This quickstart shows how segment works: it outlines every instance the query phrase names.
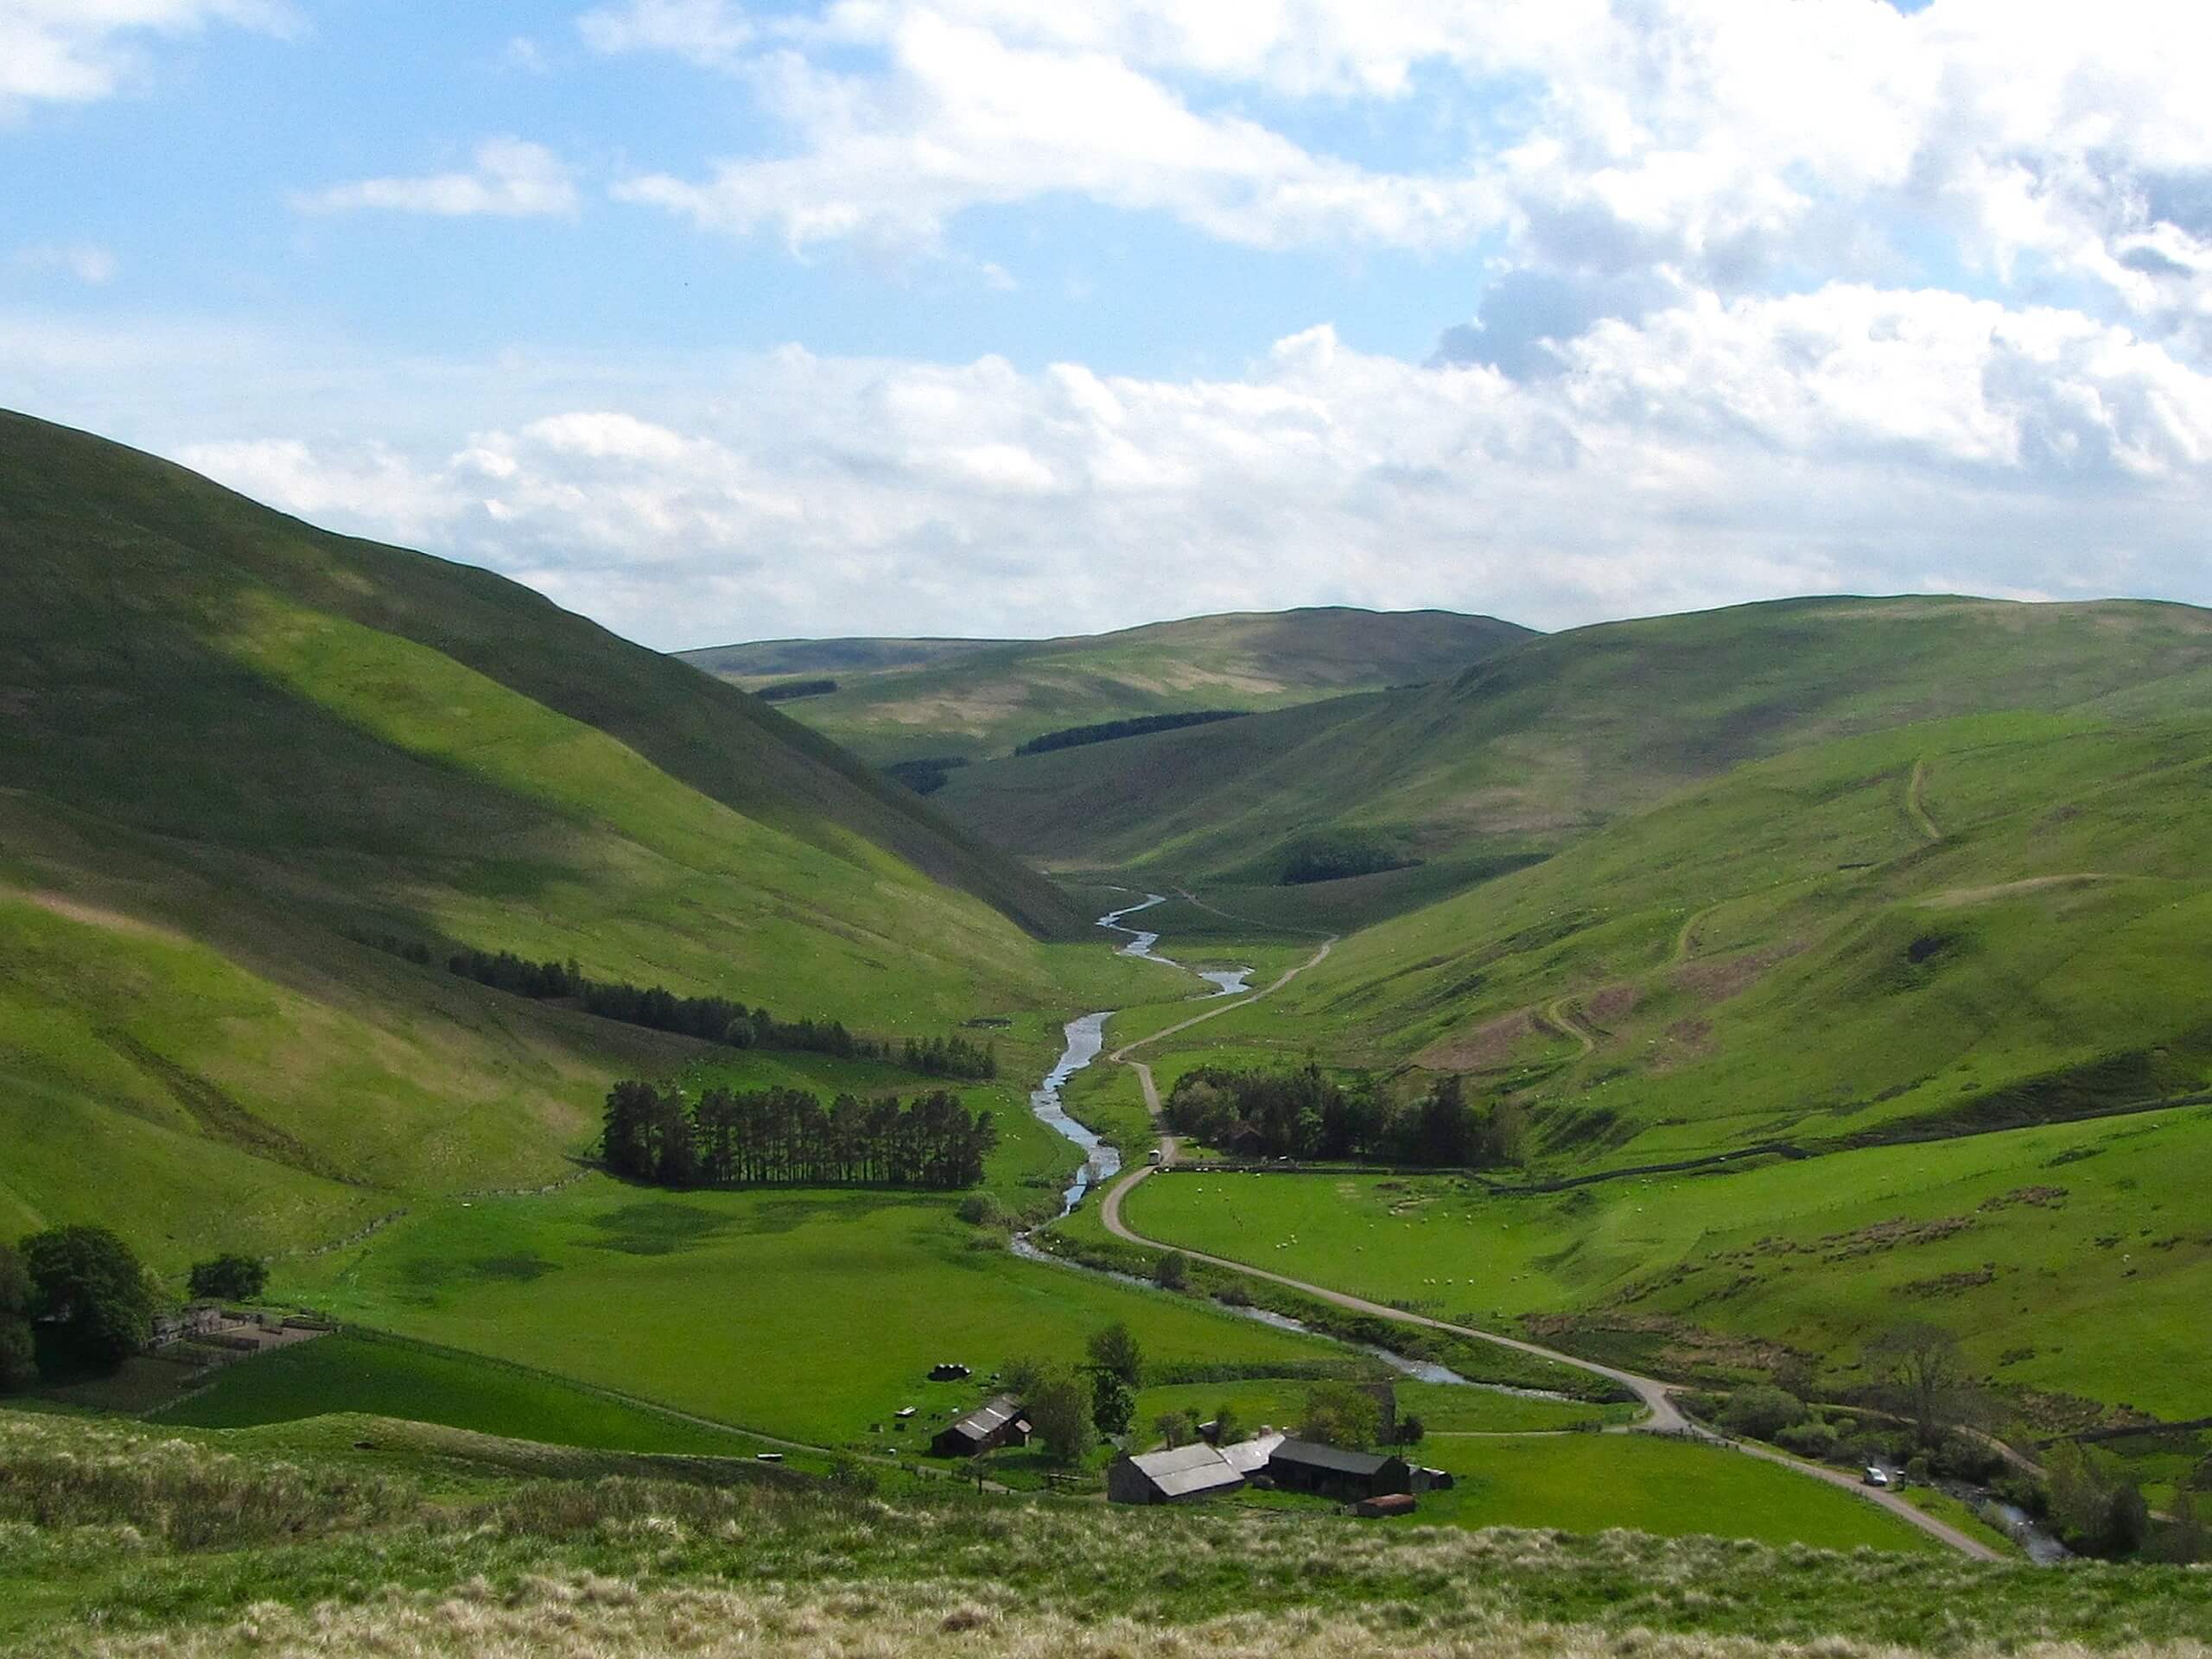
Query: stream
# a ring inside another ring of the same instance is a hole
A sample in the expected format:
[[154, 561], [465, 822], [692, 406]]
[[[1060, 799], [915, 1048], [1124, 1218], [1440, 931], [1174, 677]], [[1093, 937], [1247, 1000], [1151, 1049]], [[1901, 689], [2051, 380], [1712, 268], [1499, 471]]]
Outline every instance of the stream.
[[[1070, 1214], [1090, 1190], [1112, 1180], [1123, 1167], [1121, 1153], [1067, 1113], [1062, 1091], [1070, 1078], [1097, 1060], [1103, 1051], [1109, 1011], [1084, 1014], [1064, 1026], [1065, 1046], [1058, 1060], [1030, 1096], [1033, 1116], [1081, 1149], [1084, 1156], [1065, 1193], [1061, 1216]], [[1346, 1343], [1414, 1380], [1481, 1388], [1527, 1397], [1566, 1401], [1569, 1396], [1545, 1391], [1474, 1383], [1445, 1366], [1363, 1344]], [[1141, 901], [1100, 916], [1096, 925], [1130, 936], [1117, 954], [1182, 969], [1185, 965], [1156, 952], [1159, 933], [1122, 925], [1122, 918], [1166, 901], [1166, 896], [1149, 893]], [[1013, 1252], [1021, 1258], [1104, 1276], [1141, 1289], [1159, 1290], [1149, 1280], [1070, 1262], [1036, 1246], [1025, 1233], [1016, 1233], [1010, 1241]], [[1247, 993], [1253, 969], [1195, 970], [1216, 988], [1201, 1001]], [[1319, 1335], [1301, 1321], [1263, 1308], [1247, 1306], [1226, 1310], [1279, 1330]]]

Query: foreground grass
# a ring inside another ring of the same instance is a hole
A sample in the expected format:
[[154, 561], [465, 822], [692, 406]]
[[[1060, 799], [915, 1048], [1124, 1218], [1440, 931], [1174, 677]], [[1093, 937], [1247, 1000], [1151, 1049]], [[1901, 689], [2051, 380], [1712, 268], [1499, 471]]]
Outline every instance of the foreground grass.
[[394, 1460], [369, 1473], [296, 1445], [276, 1452], [246, 1434], [169, 1434], [0, 1413], [0, 1646], [11, 1654], [233, 1656], [252, 1653], [613, 1655], [963, 1651], [1151, 1655], [1392, 1651], [1545, 1656], [1816, 1654], [1833, 1659], [1889, 1653], [2197, 1656], [2212, 1613], [2212, 1579], [2201, 1573], [2089, 1566], [2059, 1573], [1864, 1550], [1844, 1554], [1712, 1540], [1366, 1525], [1338, 1517], [1213, 1510], [1150, 1511], [955, 1496], [886, 1501], [778, 1483], [707, 1486], [649, 1479], [550, 1480], [520, 1478], [493, 1446], [453, 1440], [416, 1471]]

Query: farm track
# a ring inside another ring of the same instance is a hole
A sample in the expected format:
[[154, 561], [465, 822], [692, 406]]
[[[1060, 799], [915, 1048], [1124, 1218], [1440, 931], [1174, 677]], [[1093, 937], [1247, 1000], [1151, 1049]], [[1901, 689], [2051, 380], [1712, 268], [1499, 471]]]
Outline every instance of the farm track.
[[1929, 815], [1925, 806], [1925, 781], [1926, 764], [1924, 758], [1916, 760], [1908, 782], [1906, 804], [1908, 816], [1916, 829], [1932, 844], [1945, 840], [1944, 833]]
[[1561, 1035], [1578, 1043], [1582, 1056], [1586, 1058], [1596, 1052], [1597, 1043], [1592, 1034], [1577, 1021], [1571, 1012], [1572, 998], [1562, 998], [1547, 1006], [1539, 1017], [1541, 1021]]
[[1699, 931], [1706, 921], [1729, 901], [1723, 899], [1694, 912], [1687, 918], [1677, 934], [1670, 961], [1672, 965], [1679, 965], [1689, 960], [1699, 944]]
[[[1675, 1402], [1670, 1384], [1583, 1358], [1524, 1339], [1444, 1321], [1227, 1258], [1154, 1240], [1138, 1233], [1122, 1219], [1122, 1204], [1128, 1194], [1176, 1156], [1177, 1141], [1165, 1131], [1156, 1082], [1148, 1065], [1130, 1057], [1138, 1050], [1274, 993], [1326, 959], [1337, 941], [1332, 936], [1306, 962], [1287, 969], [1268, 986], [1223, 1007], [1212, 1009], [1114, 1050], [1107, 1058], [1135, 1071], [1160, 1140], [1160, 1163], [1132, 1168], [1103, 1193], [1100, 1219], [1109, 1234], [1145, 1249], [1171, 1250], [1240, 1274], [1282, 1286], [1341, 1308], [1398, 1324], [1432, 1329], [1565, 1365], [1626, 1388], [1643, 1405], [1648, 1415], [1630, 1431], [1705, 1440], [1717, 1446], [1729, 1447], [1827, 1484], [1883, 1508], [1969, 1559], [1993, 1562], [2003, 1559], [1986, 1544], [1916, 1509], [1895, 1492], [1866, 1487], [1843, 1472], [1807, 1463], [1773, 1448], [1729, 1439], [1690, 1421]], [[1594, 1042], [1571, 1024], [1563, 1026], [1584, 1042], [1586, 1052], [1594, 1051]]]

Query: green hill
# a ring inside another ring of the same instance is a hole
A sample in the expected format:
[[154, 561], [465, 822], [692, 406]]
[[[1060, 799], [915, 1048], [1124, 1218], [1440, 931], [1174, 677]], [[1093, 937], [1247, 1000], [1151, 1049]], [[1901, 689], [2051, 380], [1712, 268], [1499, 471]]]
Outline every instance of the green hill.
[[1611, 823], [1731, 767], [1834, 738], [1966, 714], [2096, 709], [2113, 717], [2204, 703], [2212, 691], [2212, 614], [2183, 606], [2121, 602], [2035, 606], [1961, 599], [1812, 599], [1595, 626], [1520, 642], [1432, 688], [1330, 702], [1092, 749], [997, 761], [956, 772], [939, 798], [946, 809], [1016, 852], [1057, 867], [1149, 868], [1192, 878], [1272, 883], [1303, 843], [1367, 845], [1395, 859], [1452, 860], [1488, 871], [1500, 861], [1556, 851]]
[[880, 765], [923, 758], [987, 759], [1055, 730], [1133, 717], [1205, 709], [1259, 710], [1287, 708], [1334, 696], [1451, 677], [1502, 647], [1530, 637], [1529, 630], [1493, 619], [1437, 611], [1386, 613], [1330, 607], [1195, 618], [1098, 635], [1031, 641], [875, 640], [779, 641], [682, 652], [685, 661], [750, 688], [828, 677], [837, 690], [791, 702], [792, 715]]
[[580, 960], [588, 973], [842, 1019], [874, 1032], [938, 1032], [976, 1014], [1071, 1005], [1064, 973], [1110, 974], [1039, 938], [1080, 933], [1084, 918], [1055, 890], [810, 732], [736, 690], [620, 639], [491, 572], [318, 531], [142, 454], [16, 415], [0, 418], [0, 1236], [57, 1218], [117, 1221], [164, 1262], [218, 1229], [250, 1248], [332, 1234], [395, 1209], [407, 1192], [536, 1185], [563, 1176], [612, 1073], [677, 1068], [689, 1044], [482, 989], [363, 943], [389, 938], [442, 954], [456, 944]]

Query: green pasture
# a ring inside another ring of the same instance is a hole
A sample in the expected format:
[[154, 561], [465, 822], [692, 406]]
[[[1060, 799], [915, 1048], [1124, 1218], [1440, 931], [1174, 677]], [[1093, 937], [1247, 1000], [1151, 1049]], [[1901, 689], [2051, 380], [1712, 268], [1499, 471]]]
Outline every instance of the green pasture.
[[740, 1458], [768, 1448], [743, 1434], [603, 1395], [569, 1382], [474, 1356], [362, 1332], [344, 1332], [265, 1353], [226, 1367], [187, 1399], [152, 1414], [161, 1423], [207, 1428], [241, 1428], [348, 1413], [404, 1420], [553, 1445], [649, 1453]]
[[1615, 1355], [1627, 1363], [1694, 1367], [1703, 1357], [1662, 1334], [1669, 1320], [1694, 1330], [1787, 1344], [1847, 1375], [1860, 1342], [1888, 1323], [1915, 1317], [1953, 1326], [1998, 1382], [2072, 1393], [2180, 1420], [2211, 1413], [2212, 1341], [2199, 1313], [2212, 1288], [2212, 1244], [2196, 1196], [2212, 1181], [2212, 1108], [2201, 1107], [1911, 1146], [1879, 1147], [1725, 1173], [1632, 1178], [1541, 1197], [1497, 1196], [1470, 1178], [1175, 1173], [1146, 1181], [1125, 1203], [1125, 1219], [1145, 1236], [1481, 1326], [1567, 1312], [1660, 1325]]
[[1421, 1447], [1421, 1461], [1451, 1471], [1456, 1484], [1421, 1498], [1421, 1518], [1463, 1527], [1521, 1526], [1592, 1532], [1623, 1527], [1666, 1536], [1700, 1534], [1842, 1550], [1866, 1548], [1933, 1554], [1944, 1547], [1894, 1516], [1844, 1491], [1726, 1448], [1631, 1433], [1511, 1439], [1435, 1438]]
[[[888, 1451], [914, 1445], [982, 1395], [982, 1378], [1018, 1354], [1077, 1360], [1090, 1333], [1117, 1319], [1130, 1324], [1153, 1360], [1248, 1363], [1338, 1358], [1343, 1351], [1185, 1300], [1127, 1288], [1065, 1268], [1013, 1259], [1001, 1236], [954, 1220], [950, 1196], [810, 1190], [664, 1195], [594, 1177], [547, 1197], [429, 1205], [355, 1249], [282, 1268], [272, 1294], [388, 1331], [535, 1368], [753, 1429], [828, 1445]], [[925, 1375], [940, 1359], [973, 1366], [975, 1383], [931, 1384]], [[911, 1404], [918, 1413], [905, 1432], [893, 1432], [894, 1412]]]

